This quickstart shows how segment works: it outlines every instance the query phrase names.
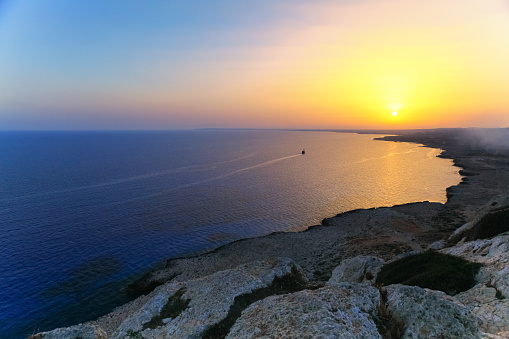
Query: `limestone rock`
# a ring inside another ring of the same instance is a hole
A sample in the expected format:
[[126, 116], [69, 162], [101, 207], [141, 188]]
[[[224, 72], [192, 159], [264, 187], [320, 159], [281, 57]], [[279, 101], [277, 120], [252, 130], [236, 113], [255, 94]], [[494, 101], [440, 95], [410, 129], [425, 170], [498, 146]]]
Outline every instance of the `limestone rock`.
[[[176, 260], [172, 275], [173, 281], [160, 286], [121, 311], [122, 315], [100, 327], [93, 323], [79, 325], [36, 334], [32, 339], [107, 339], [105, 328], [111, 338], [200, 338], [212, 328], [227, 319], [239, 300], [249, 296], [249, 302], [244, 305], [230, 323], [231, 329], [223, 334], [230, 338], [291, 338], [298, 337], [381, 338], [373, 319], [379, 319], [378, 308], [381, 297], [379, 291], [370, 285], [384, 263], [382, 259], [369, 256], [360, 256], [345, 260], [335, 268], [326, 288], [302, 290], [308, 284], [302, 270], [291, 259], [269, 259], [231, 267], [253, 256], [240, 257], [246, 252], [242, 241], [224, 248], [231, 250], [224, 260], [208, 260], [206, 256], [194, 258], [194, 267], [190, 259]], [[509, 233], [499, 235], [491, 239], [468, 241], [463, 235], [487, 212], [509, 205], [509, 196], [493, 202], [454, 235], [465, 239], [453, 247], [443, 248], [444, 242], [433, 243], [429, 248], [484, 264], [476, 278], [477, 286], [453, 297], [440, 292], [410, 286], [394, 285], [386, 287], [388, 300], [386, 306], [389, 312], [405, 324], [404, 338], [470, 338], [509, 339]], [[332, 225], [344, 228], [342, 223], [348, 215], [355, 216], [349, 235], [358, 235], [360, 231], [355, 226], [362, 220], [370, 230], [380, 229], [379, 220], [400, 220], [402, 213], [383, 208], [375, 210], [377, 218], [373, 218], [373, 213], [355, 212], [336, 217]], [[307, 261], [307, 256], [297, 258], [307, 266], [308, 277], [316, 277], [315, 271], [328, 272], [340, 261], [338, 241], [333, 239], [323, 248], [314, 249], [325, 259]], [[259, 252], [248, 252], [256, 256], [270, 248], [276, 253], [290, 250], [292, 246], [282, 246], [278, 234], [257, 239]], [[322, 234], [320, 243], [331, 238], [329, 233], [335, 229], [319, 227], [304, 232], [286, 235], [301, 240], [312, 234]], [[268, 296], [282, 278], [298, 282], [298, 287], [272, 296]], [[315, 248], [316, 239], [310, 238], [307, 248]], [[407, 226], [416, 220], [406, 216]], [[416, 253], [411, 252], [399, 255], [396, 259]], [[199, 271], [196, 263], [202, 262]]]
[[507, 263], [509, 256], [508, 250], [509, 248], [509, 234], [502, 234], [490, 239], [480, 239], [467, 242], [442, 250], [443, 253], [447, 253], [463, 257], [475, 261], [487, 264], [496, 264], [496, 261], [502, 260], [503, 264]]
[[87, 339], [107, 339], [107, 336], [104, 330], [97, 326], [81, 324], [79, 325], [73, 326], [65, 328], [60, 328], [47, 332], [42, 332], [34, 335], [29, 338], [33, 339], [74, 339], [78, 338]]
[[376, 277], [384, 263], [385, 263], [383, 259], [371, 256], [358, 256], [353, 258], [343, 260], [340, 265], [333, 270], [332, 275], [327, 284], [330, 285], [345, 282], [355, 283], [368, 282], [376, 281]]
[[270, 297], [255, 303], [245, 310], [229, 332], [227, 338], [381, 338], [371, 315], [375, 313], [380, 300], [379, 291], [373, 287], [365, 285], [344, 283], [333, 286], [329, 286], [316, 290], [305, 290], [294, 293]]
[[493, 287], [489, 287], [483, 284], [479, 284], [467, 291], [461, 293], [455, 296], [459, 301], [466, 305], [470, 312], [478, 317], [481, 321], [481, 329], [488, 333], [497, 333], [507, 331], [509, 331], [509, 300], [503, 297], [497, 289]]
[[[223, 271], [198, 279], [182, 282], [165, 284], [157, 288], [152, 292], [152, 296], [144, 306], [125, 320], [113, 334], [111, 338], [128, 338], [128, 332], [141, 334], [145, 339], [156, 338], [201, 338], [205, 331], [225, 318], [237, 296], [248, 294], [258, 289], [270, 286], [276, 278], [290, 276], [300, 279], [304, 279], [303, 274], [299, 267], [290, 259], [277, 259], [279, 260], [253, 262], [239, 266], [233, 269]], [[181, 305], [180, 310], [171, 316], [164, 310], [172, 307], [171, 302]], [[154, 322], [153, 319], [159, 320]]]
[[462, 243], [450, 248], [442, 250], [442, 252], [459, 256], [471, 261], [482, 263], [484, 265], [477, 276], [476, 279], [479, 284], [472, 289], [457, 295], [458, 300], [459, 300], [470, 308], [472, 313], [479, 317], [482, 322], [481, 327], [485, 332], [494, 333], [509, 331], [509, 287], [509, 235], [500, 235], [490, 239], [481, 239]]
[[474, 315], [472, 315], [466, 307], [451, 297], [442, 292], [429, 290], [414, 286], [395, 285], [387, 286], [388, 298], [387, 309], [396, 317], [402, 320], [405, 324], [404, 338], [481, 338], [481, 333], [478, 325], [479, 321]]

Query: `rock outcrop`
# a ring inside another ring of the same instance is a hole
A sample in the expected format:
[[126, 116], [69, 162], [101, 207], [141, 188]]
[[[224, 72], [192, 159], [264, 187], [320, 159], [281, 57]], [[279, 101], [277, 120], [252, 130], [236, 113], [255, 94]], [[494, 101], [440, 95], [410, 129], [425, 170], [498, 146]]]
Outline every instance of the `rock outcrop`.
[[480, 327], [484, 332], [491, 333], [509, 332], [509, 302], [496, 288], [488, 286], [485, 284], [478, 284], [473, 288], [457, 295], [456, 299], [465, 305], [466, 305], [467, 309], [481, 321]]
[[479, 320], [462, 304], [458, 302], [452, 297], [448, 296], [442, 292], [425, 289], [416, 286], [392, 285], [387, 287], [388, 298], [387, 307], [388, 311], [404, 323], [404, 327], [403, 338], [478, 338], [482, 335], [478, 325]]
[[[497, 298], [498, 289], [480, 283], [473, 288], [454, 297], [435, 291], [413, 286], [391, 285], [381, 290], [371, 285], [384, 260], [374, 257], [360, 256], [342, 262], [324, 288], [310, 285], [300, 267], [289, 259], [253, 262], [197, 279], [182, 282], [168, 283], [159, 287], [144, 298], [144, 305], [128, 316], [109, 336], [99, 327], [85, 324], [38, 334], [35, 339], [73, 339], [77, 337], [94, 339], [117, 338], [267, 338], [274, 337], [383, 338], [380, 329], [382, 319], [390, 314], [389, 321], [397, 321], [401, 323], [402, 338], [505, 338], [508, 305], [504, 299]], [[507, 276], [496, 273], [487, 265], [479, 276], [480, 282], [498, 276], [501, 287]], [[465, 243], [456, 248], [450, 248], [446, 250], [470, 253], [467, 249], [474, 245]], [[492, 239], [491, 244], [499, 244], [503, 240]], [[366, 279], [367, 274], [373, 275], [373, 279]], [[491, 262], [485, 257], [484, 262]]]
[[[289, 284], [287, 292], [291, 292], [305, 287], [305, 278], [300, 268], [288, 258], [270, 261], [254, 262], [240, 266], [234, 269], [223, 271], [198, 279], [185, 282], [171, 283], [159, 287], [152, 293], [153, 297], [139, 310], [126, 319], [113, 334], [111, 338], [125, 338], [129, 333], [139, 333], [145, 338], [200, 338], [219, 324], [227, 322], [235, 323], [235, 319], [229, 319], [234, 312], [231, 308], [238, 307], [237, 302], [240, 298], [253, 300], [270, 295], [275, 283]], [[166, 309], [175, 307], [176, 303], [180, 305], [178, 310], [171, 315]], [[246, 297], [254, 294], [253, 298]]]
[[503, 234], [491, 239], [481, 239], [468, 242], [462, 242], [455, 246], [443, 249], [442, 252], [462, 257], [468, 260], [484, 264], [476, 278], [478, 284], [474, 288], [457, 295], [457, 299], [470, 308], [471, 312], [482, 320], [481, 328], [487, 333], [509, 332], [509, 286], [509, 234]]
[[[308, 287], [306, 278], [301, 269], [290, 259], [282, 258], [273, 260], [254, 262], [242, 265], [230, 270], [221, 271], [202, 278], [184, 282], [168, 283], [159, 287], [149, 295], [144, 305], [126, 318], [108, 337], [114, 338], [200, 338], [217, 326], [225, 326], [225, 322], [234, 323], [241, 311], [251, 303], [273, 294], [294, 292]], [[80, 325], [38, 334], [37, 339], [74, 339], [79, 337], [86, 338], [103, 339], [107, 337], [103, 330], [95, 326]]]
[[290, 294], [270, 297], [255, 303], [245, 310], [230, 331], [227, 338], [357, 338], [382, 338], [378, 332], [372, 315], [376, 314], [380, 296], [377, 289], [371, 286], [345, 283], [334, 286], [329, 286], [315, 290], [305, 290]]

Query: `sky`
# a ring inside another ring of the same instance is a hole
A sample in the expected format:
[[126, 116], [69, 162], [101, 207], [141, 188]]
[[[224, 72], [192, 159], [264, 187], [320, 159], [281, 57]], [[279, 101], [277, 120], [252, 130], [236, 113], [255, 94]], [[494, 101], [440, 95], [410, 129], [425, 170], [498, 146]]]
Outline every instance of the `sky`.
[[360, 128], [364, 129], [466, 127], [509, 127], [509, 0], [255, 0], [175, 1], [169, 0], [0, 0], [0, 130], [151, 129], [234, 128]]

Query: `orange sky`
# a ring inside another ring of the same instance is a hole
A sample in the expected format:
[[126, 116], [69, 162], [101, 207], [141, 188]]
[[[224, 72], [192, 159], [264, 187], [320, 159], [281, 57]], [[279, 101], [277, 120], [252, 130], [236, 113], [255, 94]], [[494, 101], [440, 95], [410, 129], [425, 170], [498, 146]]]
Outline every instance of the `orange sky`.
[[[236, 8], [233, 2], [220, 1], [218, 8], [181, 20], [165, 20], [165, 10], [160, 8], [151, 9], [142, 21], [139, 10], [124, 14], [134, 30], [117, 27], [113, 21], [97, 27], [101, 39], [90, 39], [85, 46], [76, 42], [71, 46], [84, 52], [76, 56], [80, 62], [64, 59], [73, 40], [79, 41], [79, 26], [71, 29], [68, 37], [53, 37], [60, 27], [55, 27], [42, 37], [41, 47], [31, 47], [38, 60], [20, 60], [15, 57], [27, 48], [20, 43], [0, 52], [0, 129], [30, 127], [35, 121], [45, 128], [186, 128], [213, 127], [314, 128], [417, 128], [440, 127], [508, 127], [509, 121], [509, 2], [501, 0], [388, 0], [324, 1], [273, 1]], [[36, 29], [28, 25], [37, 10], [26, 4], [8, 7], [4, 12], [5, 23], [0, 29], [0, 43], [13, 44], [14, 38], [30, 43]], [[157, 21], [154, 15], [164, 23], [154, 28], [143, 22]], [[182, 13], [196, 13], [196, 8], [178, 8]], [[40, 29], [49, 23], [41, 19]]]

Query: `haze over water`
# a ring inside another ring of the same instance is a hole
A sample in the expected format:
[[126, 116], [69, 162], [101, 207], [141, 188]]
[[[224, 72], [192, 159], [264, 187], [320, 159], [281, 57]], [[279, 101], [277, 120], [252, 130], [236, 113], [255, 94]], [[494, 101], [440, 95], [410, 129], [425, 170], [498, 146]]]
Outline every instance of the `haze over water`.
[[[445, 188], [459, 183], [460, 177], [451, 160], [438, 158], [439, 150], [421, 147], [415, 144], [373, 141], [376, 136], [325, 132], [257, 131], [177, 131], [169, 132], [0, 132], [0, 238], [3, 258], [0, 265], [0, 334], [17, 337], [94, 318], [126, 300], [117, 292], [125, 286], [127, 278], [166, 258], [204, 251], [235, 240], [281, 231], [298, 231], [319, 223], [321, 219], [349, 210], [424, 201], [446, 202]], [[305, 147], [306, 155], [300, 154]]]

